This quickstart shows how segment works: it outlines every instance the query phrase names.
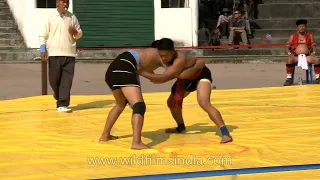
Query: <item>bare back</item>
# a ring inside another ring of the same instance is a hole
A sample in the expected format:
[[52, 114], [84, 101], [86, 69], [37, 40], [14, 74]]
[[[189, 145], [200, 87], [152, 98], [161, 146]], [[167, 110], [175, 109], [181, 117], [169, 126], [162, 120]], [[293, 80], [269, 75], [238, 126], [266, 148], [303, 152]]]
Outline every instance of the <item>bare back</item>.
[[147, 49], [140, 50], [138, 51], [140, 56], [140, 68], [144, 69], [146, 71], [151, 73], [158, 68], [162, 66], [161, 61], [161, 59], [157, 50], [158, 49], [152, 48], [145, 48]]
[[[177, 56], [174, 60], [174, 61], [178, 59], [181, 61], [181, 60], [184, 61], [184, 67], [181, 68], [186, 69], [187, 69], [195, 65], [196, 61], [192, 56], [186, 55], [185, 54], [181, 52], [177, 52]], [[163, 67], [166, 69], [171, 65], [164, 64], [160, 58]]]
[[183, 54], [185, 53], [178, 52], [178, 57], [180, 57], [184, 59], [185, 61], [185, 65], [184, 69], [187, 69], [195, 65], [196, 61], [194, 58], [194, 57], [187, 55]]

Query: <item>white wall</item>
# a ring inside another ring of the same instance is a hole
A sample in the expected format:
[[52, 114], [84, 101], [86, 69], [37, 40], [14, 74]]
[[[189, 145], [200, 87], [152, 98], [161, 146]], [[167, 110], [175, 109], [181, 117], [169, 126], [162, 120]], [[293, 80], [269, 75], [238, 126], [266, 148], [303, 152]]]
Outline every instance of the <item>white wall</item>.
[[165, 37], [170, 38], [175, 41], [183, 43], [182, 46], [198, 46], [198, 37], [197, 33], [198, 29], [198, 0], [190, 0], [186, 2], [189, 3], [188, 8], [161, 8], [161, 0], [154, 0], [155, 18], [155, 40], [160, 39]]
[[[53, 12], [57, 9], [53, 8], [36, 8], [36, 0], [7, 0], [9, 6], [11, 10], [21, 32], [25, 39], [26, 44], [30, 48], [39, 48], [39, 31], [43, 26], [43, 21], [46, 16], [50, 13], [55, 13]], [[70, 1], [69, 11], [73, 13], [73, 8], [72, 1]]]
[[[187, 8], [161, 8], [161, 0], [154, 0], [155, 22], [155, 39], [160, 39], [164, 37], [170, 38], [176, 41], [182, 42], [184, 46], [198, 46], [198, 37], [197, 33], [198, 27], [198, 0], [190, 0], [185, 3], [190, 6]], [[25, 39], [26, 43], [29, 48], [39, 48], [39, 32], [43, 25], [43, 20], [48, 14], [52, 13], [56, 10], [55, 8], [47, 9], [36, 8], [36, 0], [8, 0], [8, 3], [13, 14], [15, 18], [19, 28]], [[72, 0], [70, 0], [70, 4], [69, 11], [73, 13], [73, 5]]]

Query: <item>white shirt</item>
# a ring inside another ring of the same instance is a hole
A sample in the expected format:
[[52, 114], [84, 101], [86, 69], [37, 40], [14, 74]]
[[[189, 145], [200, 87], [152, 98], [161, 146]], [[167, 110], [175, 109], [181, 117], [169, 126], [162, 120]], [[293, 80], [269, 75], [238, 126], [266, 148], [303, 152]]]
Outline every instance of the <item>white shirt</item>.
[[[76, 16], [67, 10], [65, 14], [60, 16], [59, 12], [56, 10], [54, 14], [51, 15], [46, 18], [44, 23], [44, 27], [40, 34], [40, 45], [45, 44], [47, 49], [48, 56], [67, 56], [76, 57], [76, 40], [80, 39], [83, 34], [80, 25]], [[76, 35], [71, 35], [68, 28], [72, 28], [79, 33]]]

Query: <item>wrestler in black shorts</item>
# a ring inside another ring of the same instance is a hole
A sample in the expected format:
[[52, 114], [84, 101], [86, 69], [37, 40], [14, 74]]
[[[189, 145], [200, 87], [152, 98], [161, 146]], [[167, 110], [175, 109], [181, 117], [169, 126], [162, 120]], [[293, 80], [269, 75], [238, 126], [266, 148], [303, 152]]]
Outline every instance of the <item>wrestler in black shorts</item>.
[[108, 85], [111, 90], [113, 91], [121, 88], [119, 87], [132, 86], [140, 87], [140, 83], [138, 79], [137, 68], [137, 63], [133, 55], [129, 52], [124, 52], [116, 57], [115, 59], [110, 65], [105, 75], [105, 81]]
[[115, 99], [115, 105], [109, 112], [105, 126], [102, 134], [99, 140], [102, 141], [106, 141], [116, 139], [119, 137], [112, 136], [110, 132], [113, 126], [125, 108], [126, 103], [131, 103], [132, 113], [131, 120], [133, 132], [132, 149], [145, 149], [149, 147], [142, 143], [141, 136], [142, 126], [143, 128], [144, 115], [146, 111], [146, 106], [143, 100], [140, 87], [139, 76], [137, 73], [137, 68], [140, 64], [140, 58], [139, 51], [129, 50], [129, 51], [122, 53], [116, 57], [114, 61], [110, 65], [105, 75], [105, 81], [108, 85], [111, 90], [113, 95]]

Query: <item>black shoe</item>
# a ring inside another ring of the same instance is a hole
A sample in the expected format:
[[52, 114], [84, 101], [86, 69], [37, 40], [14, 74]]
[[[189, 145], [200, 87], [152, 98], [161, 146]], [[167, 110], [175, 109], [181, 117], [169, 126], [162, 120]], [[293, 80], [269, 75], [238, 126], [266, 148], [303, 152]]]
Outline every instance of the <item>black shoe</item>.
[[284, 86], [289, 86], [293, 84], [293, 80], [290, 78], [289, 78], [285, 81]]
[[320, 78], [319, 78], [315, 80], [315, 84], [320, 84]]

